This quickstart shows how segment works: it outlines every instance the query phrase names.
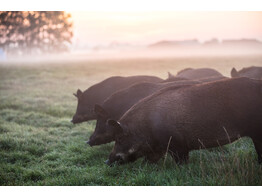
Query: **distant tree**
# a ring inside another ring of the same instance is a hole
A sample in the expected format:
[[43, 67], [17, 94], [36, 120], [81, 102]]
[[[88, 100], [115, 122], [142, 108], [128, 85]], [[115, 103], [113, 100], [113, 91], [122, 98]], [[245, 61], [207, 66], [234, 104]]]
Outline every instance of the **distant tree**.
[[68, 47], [71, 43], [72, 35], [73, 37], [71, 15], [66, 13], [62, 11], [0, 11], [0, 47], [4, 50], [6, 54], [11, 55], [18, 55], [16, 54], [24, 55], [29, 54], [33, 55], [38, 54], [42, 54], [58, 52], [63, 52], [68, 51]]

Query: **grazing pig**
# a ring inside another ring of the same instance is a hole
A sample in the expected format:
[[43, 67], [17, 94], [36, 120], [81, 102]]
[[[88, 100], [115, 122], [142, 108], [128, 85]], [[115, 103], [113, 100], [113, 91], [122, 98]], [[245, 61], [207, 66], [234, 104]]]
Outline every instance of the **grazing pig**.
[[178, 82], [160, 83], [152, 83], [144, 82], [136, 84], [115, 93], [105, 100], [101, 106], [96, 103], [94, 110], [96, 114], [97, 118], [96, 126], [94, 132], [87, 143], [91, 146], [105, 144], [115, 140], [115, 136], [112, 132], [106, 131], [106, 121], [109, 119], [119, 120], [122, 115], [137, 102], [146, 97], [163, 88], [171, 86], [178, 88], [185, 87], [199, 83], [194, 81], [176, 81]]
[[115, 145], [106, 163], [110, 165], [115, 162], [122, 163], [132, 162], [140, 157], [144, 157], [151, 162], [156, 162], [168, 151], [177, 163], [187, 162], [189, 155], [189, 151], [204, 148], [210, 148], [225, 145], [245, 136], [249, 137], [253, 140], [258, 157], [258, 162], [262, 163], [262, 81], [245, 78], [237, 78], [235, 79], [227, 79], [215, 82], [194, 85], [190, 87], [178, 89], [174, 91], [172, 87], [165, 88], [149, 96], [136, 104], [125, 113], [119, 121], [112, 120], [108, 120], [107, 130], [116, 133]]
[[88, 88], [88, 89], [83, 92], [82, 91], [78, 89], [76, 94], [74, 94], [78, 99], [78, 103], [76, 113], [73, 117], [72, 121], [71, 122], [75, 124], [76, 123], [80, 123], [85, 121], [97, 119], [93, 109], [96, 103], [100, 104], [108, 97], [112, 94], [117, 91], [125, 88], [133, 84], [140, 82], [160, 82], [164, 80], [154, 76], [135, 76], [125, 77], [115, 76], [107, 79], [103, 81]]
[[217, 71], [213, 69], [207, 68], [197, 68], [199, 69], [186, 68], [186, 69], [179, 71], [176, 76], [173, 75], [169, 73], [169, 75], [168, 79], [181, 78], [192, 80], [196, 80], [205, 78], [216, 77], [223, 77], [223, 75]]
[[262, 79], [262, 67], [257, 67], [253, 66], [251, 67], [241, 69], [243, 70], [238, 71], [234, 68], [232, 68], [231, 72], [231, 76], [232, 78], [237, 77], [246, 77], [254, 79]]

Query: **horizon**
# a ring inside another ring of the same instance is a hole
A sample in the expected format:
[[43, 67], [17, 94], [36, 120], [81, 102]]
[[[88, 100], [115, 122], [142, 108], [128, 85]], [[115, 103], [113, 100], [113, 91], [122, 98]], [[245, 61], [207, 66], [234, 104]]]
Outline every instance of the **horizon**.
[[97, 46], [104, 46], [109, 45], [112, 43], [126, 43], [136, 45], [149, 45], [164, 40], [170, 41], [181, 40], [189, 40], [196, 39], [200, 42], [204, 42], [215, 38], [219, 40], [238, 39], [255, 39], [261, 41], [262, 39], [262, 26], [259, 25], [262, 19], [262, 12], [238, 11], [229, 12], [219, 11], [214, 12], [206, 11], [195, 11], [191, 12], [185, 11], [178, 11], [172, 12], [168, 11], [124, 12], [70, 12], [74, 23], [74, 35], [72, 41], [72, 47], [76, 49], [84, 46], [89, 48]]
[[[262, 17], [262, 11], [178, 11], [128, 11], [124, 12], [114, 11], [66, 11], [66, 13], [70, 13], [73, 24], [73, 31], [72, 44], [68, 47], [69, 53], [42, 54], [38, 56], [33, 55], [11, 56], [6, 57], [4, 52], [0, 52], [0, 60], [41, 59], [47, 58], [50, 59], [77, 59], [81, 58], [86, 59], [123, 58], [166, 57], [183, 56], [238, 55], [262, 55], [262, 27], [260, 24]], [[231, 45], [223, 43], [230, 40], [240, 41], [247, 40], [257, 40], [259, 44], [251, 44], [240, 44], [236, 42]], [[161, 50], [151, 50], [154, 44], [159, 44]], [[210, 45], [205, 43], [215, 39], [218, 41]], [[170, 42], [166, 46], [160, 42]], [[171, 43], [173, 42], [181, 42], [178, 44]]]

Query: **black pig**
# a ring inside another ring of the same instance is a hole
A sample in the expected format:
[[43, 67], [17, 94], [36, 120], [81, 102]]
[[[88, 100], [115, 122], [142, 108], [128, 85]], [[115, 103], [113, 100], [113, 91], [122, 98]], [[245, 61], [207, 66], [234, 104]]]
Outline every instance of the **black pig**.
[[140, 157], [144, 157], [151, 162], [156, 162], [168, 151], [177, 163], [187, 162], [189, 155], [189, 151], [204, 148], [210, 148], [224, 145], [246, 136], [252, 138], [258, 157], [258, 163], [262, 162], [262, 93], [262, 81], [245, 78], [236, 78], [201, 84], [194, 85], [190, 87], [173, 90], [173, 86], [161, 90], [149, 96], [136, 104], [122, 116], [119, 122], [114, 120], [108, 120], [108, 130], [116, 133], [115, 145], [106, 163], [110, 165], [115, 162], [121, 163], [125, 163], [134, 161]]
[[71, 122], [76, 123], [80, 123], [85, 121], [92, 120], [96, 119], [96, 115], [93, 110], [96, 103], [100, 104], [108, 97], [112, 94], [117, 91], [125, 88], [133, 84], [140, 82], [161, 82], [164, 80], [163, 79], [153, 76], [133, 76], [125, 77], [116, 76], [106, 79], [101, 82], [90, 87], [86, 90], [83, 93], [82, 91], [78, 89], [76, 94], [74, 94], [78, 99], [78, 103], [76, 112]]
[[106, 130], [106, 121], [109, 119], [119, 120], [122, 115], [137, 102], [146, 97], [161, 89], [169, 86], [173, 86], [177, 88], [185, 87], [199, 83], [195, 81], [175, 81], [177, 82], [161, 83], [152, 83], [144, 82], [136, 84], [115, 93], [105, 100], [101, 106], [96, 104], [94, 110], [96, 114], [97, 118], [96, 126], [94, 132], [87, 143], [91, 146], [105, 144], [115, 140], [115, 135], [111, 132]]
[[233, 67], [231, 71], [231, 75], [232, 79], [234, 77], [246, 77], [254, 79], [262, 79], [262, 67], [257, 67], [253, 66], [251, 67], [241, 69], [243, 70], [238, 71], [234, 68]]
[[217, 71], [213, 69], [209, 68], [200, 68], [194, 69], [190, 68], [186, 68], [178, 72], [176, 76], [171, 74], [170, 72], [168, 75], [168, 80], [179, 78], [180, 80], [180, 78], [192, 80], [198, 80], [200, 79], [214, 77], [212, 78], [219, 77], [223, 77], [223, 75]]

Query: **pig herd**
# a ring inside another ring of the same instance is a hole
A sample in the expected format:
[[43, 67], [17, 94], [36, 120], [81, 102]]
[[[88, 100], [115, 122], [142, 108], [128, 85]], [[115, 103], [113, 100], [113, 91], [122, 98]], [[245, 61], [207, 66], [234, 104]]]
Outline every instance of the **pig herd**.
[[258, 158], [258, 162], [262, 164], [262, 67], [249, 67], [238, 71], [234, 67], [231, 72], [231, 78], [225, 77], [216, 70], [207, 68], [195, 69], [187, 68], [174, 75], [168, 72], [168, 76], [166, 80], [153, 76], [138, 76], [122, 77], [118, 76], [112, 77], [92, 86], [83, 92], [79, 89], [75, 95], [78, 100], [77, 110], [72, 120], [74, 124], [96, 119], [96, 126], [94, 131], [87, 142], [91, 146], [105, 144], [114, 141], [115, 145], [106, 162], [109, 166], [115, 163], [122, 164], [134, 161], [143, 156], [147, 162], [155, 163], [168, 152], [176, 163], [186, 163], [189, 158], [189, 151], [221, 146], [232, 142], [242, 137], [250, 137], [253, 141]]

